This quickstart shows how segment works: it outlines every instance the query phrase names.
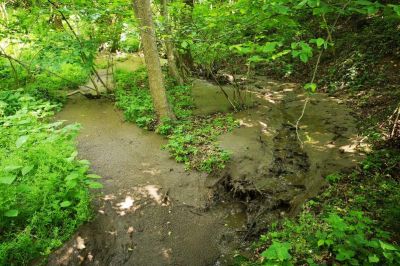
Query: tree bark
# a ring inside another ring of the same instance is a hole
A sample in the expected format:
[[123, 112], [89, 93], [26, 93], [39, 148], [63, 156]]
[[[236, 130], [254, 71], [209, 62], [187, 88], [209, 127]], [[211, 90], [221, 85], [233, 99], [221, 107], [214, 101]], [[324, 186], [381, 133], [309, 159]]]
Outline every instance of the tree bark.
[[135, 15], [139, 22], [141, 36], [143, 47], [146, 66], [149, 78], [149, 86], [155, 110], [159, 120], [167, 118], [172, 119], [176, 119], [168, 103], [164, 81], [161, 69], [160, 61], [156, 44], [156, 40], [154, 26], [151, 9], [150, 0], [133, 0]]
[[165, 43], [167, 55], [168, 63], [169, 74], [176, 80], [179, 85], [183, 85], [184, 83], [181, 75], [178, 69], [174, 53], [175, 51], [174, 45], [171, 39], [172, 33], [169, 19], [167, 2], [169, 1], [167, 0], [161, 0], [161, 4], [162, 16], [164, 17], [165, 29], [166, 36], [164, 41]]

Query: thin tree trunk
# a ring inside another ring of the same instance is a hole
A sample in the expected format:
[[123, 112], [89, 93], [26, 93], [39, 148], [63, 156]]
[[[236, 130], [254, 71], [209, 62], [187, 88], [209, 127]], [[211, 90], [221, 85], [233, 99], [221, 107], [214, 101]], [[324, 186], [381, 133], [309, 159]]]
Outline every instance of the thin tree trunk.
[[159, 120], [166, 118], [175, 119], [175, 117], [168, 103], [167, 98], [163, 75], [162, 74], [161, 67], [156, 42], [154, 26], [151, 9], [150, 0], [133, 0], [133, 4], [136, 18], [138, 19], [140, 27], [140, 32], [143, 45], [144, 54], [146, 66], [148, 71], [150, 92], [153, 100], [153, 104]]
[[169, 74], [176, 80], [179, 85], [183, 85], [184, 83], [181, 75], [178, 70], [175, 58], [174, 50], [174, 45], [171, 39], [172, 33], [170, 25], [169, 17], [168, 12], [168, 0], [161, 0], [161, 6], [162, 14], [164, 18], [165, 26], [165, 30], [166, 36], [164, 41], [165, 43], [167, 55], [168, 63]]

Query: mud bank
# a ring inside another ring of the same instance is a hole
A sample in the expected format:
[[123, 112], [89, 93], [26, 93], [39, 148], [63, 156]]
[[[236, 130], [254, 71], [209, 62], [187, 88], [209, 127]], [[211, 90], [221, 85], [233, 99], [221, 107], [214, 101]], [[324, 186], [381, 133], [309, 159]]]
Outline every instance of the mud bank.
[[184, 170], [184, 166], [170, 159], [168, 153], [159, 149], [165, 140], [156, 134], [144, 131], [132, 124], [124, 123], [121, 113], [114, 108], [113, 103], [106, 100], [89, 100], [82, 96], [77, 96], [69, 101], [65, 108], [56, 117], [61, 120], [65, 120], [69, 123], [78, 122], [83, 126], [78, 139], [79, 157], [90, 160], [92, 164], [92, 171], [104, 177], [101, 181], [104, 185], [103, 193], [98, 195], [94, 203], [95, 216], [93, 220], [80, 228], [74, 237], [50, 257], [48, 265], [217, 265], [229, 265], [228, 254], [237, 246], [236, 231], [244, 228], [245, 218], [235, 205], [213, 208], [209, 208], [212, 191], [204, 185], [207, 176], [201, 173]]
[[[217, 175], [208, 177], [208, 181], [215, 190], [215, 198], [220, 201], [241, 203], [246, 208], [247, 218], [247, 230], [246, 237], [256, 236], [272, 222], [283, 216], [294, 215], [298, 212], [306, 199], [316, 196], [326, 184], [325, 176], [338, 173], [355, 166], [363, 155], [358, 151], [359, 139], [357, 135], [356, 121], [352, 116], [349, 108], [338, 100], [322, 94], [306, 95], [303, 90], [296, 84], [274, 82], [261, 77], [246, 81], [242, 85], [254, 95], [253, 99], [257, 106], [235, 114], [236, 118], [240, 121], [241, 127], [228, 134], [221, 136], [219, 140], [221, 147], [231, 152], [232, 158], [225, 170]], [[302, 112], [304, 102], [308, 96], [309, 101], [297, 133], [295, 125]], [[226, 101], [224, 105], [216, 104], [215, 111], [224, 111], [230, 108]], [[201, 105], [204, 101], [196, 101], [200, 111], [209, 111]], [[214, 86], [214, 93], [218, 93], [218, 87]], [[196, 85], [193, 90], [201, 90]]]

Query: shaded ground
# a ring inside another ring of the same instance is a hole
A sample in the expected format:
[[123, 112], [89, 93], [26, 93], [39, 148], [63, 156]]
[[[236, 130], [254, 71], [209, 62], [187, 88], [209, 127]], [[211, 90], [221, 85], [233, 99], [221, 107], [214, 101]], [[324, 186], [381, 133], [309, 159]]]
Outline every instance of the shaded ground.
[[[58, 119], [81, 123], [83, 127], [78, 139], [80, 156], [92, 161], [92, 170], [103, 177], [104, 189], [103, 195], [95, 202], [97, 214], [93, 221], [83, 226], [73, 238], [50, 258], [49, 265], [76, 265], [80, 263], [91, 265], [211, 265], [224, 260], [221, 256], [233, 240], [232, 234], [234, 227], [225, 226], [225, 218], [232, 221], [232, 212], [227, 208], [216, 208], [206, 212], [210, 192], [204, 184], [205, 176], [199, 173], [185, 171], [183, 166], [172, 161], [166, 152], [159, 150], [164, 140], [159, 136], [142, 130], [132, 124], [123, 123], [122, 115], [114, 109], [113, 104], [104, 100], [89, 100], [82, 97], [77, 97], [70, 101], [63, 111], [58, 114]], [[240, 227], [240, 222], [233, 225]]]

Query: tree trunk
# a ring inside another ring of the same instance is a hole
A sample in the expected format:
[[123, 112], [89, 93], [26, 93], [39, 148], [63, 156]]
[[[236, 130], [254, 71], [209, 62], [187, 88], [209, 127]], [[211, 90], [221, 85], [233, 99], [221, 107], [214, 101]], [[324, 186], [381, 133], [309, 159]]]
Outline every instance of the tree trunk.
[[143, 46], [145, 61], [149, 78], [149, 85], [154, 107], [159, 120], [166, 118], [175, 119], [175, 117], [168, 103], [167, 98], [163, 75], [162, 74], [161, 67], [156, 42], [155, 32], [150, 3], [150, 0], [133, 0], [133, 4], [136, 18], [139, 20], [140, 32]]
[[174, 45], [171, 39], [172, 33], [170, 25], [169, 17], [168, 12], [168, 8], [167, 4], [168, 0], [161, 0], [161, 7], [163, 18], [164, 16], [165, 30], [166, 36], [164, 41], [165, 43], [167, 55], [168, 63], [169, 74], [176, 80], [179, 85], [183, 85], [184, 83], [180, 73], [179, 72], [179, 71], [176, 63], [174, 51], [175, 53]]

